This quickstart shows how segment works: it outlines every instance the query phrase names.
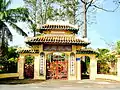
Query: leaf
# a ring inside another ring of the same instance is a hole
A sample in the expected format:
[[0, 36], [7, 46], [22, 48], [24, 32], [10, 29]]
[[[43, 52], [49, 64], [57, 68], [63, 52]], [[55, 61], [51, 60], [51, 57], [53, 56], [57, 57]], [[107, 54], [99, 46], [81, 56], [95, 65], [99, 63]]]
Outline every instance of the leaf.
[[19, 27], [15, 24], [9, 21], [9, 23], [8, 21], [9, 25], [13, 27], [16, 31], [17, 32], [21, 35], [23, 36], [27, 36], [27, 34]]

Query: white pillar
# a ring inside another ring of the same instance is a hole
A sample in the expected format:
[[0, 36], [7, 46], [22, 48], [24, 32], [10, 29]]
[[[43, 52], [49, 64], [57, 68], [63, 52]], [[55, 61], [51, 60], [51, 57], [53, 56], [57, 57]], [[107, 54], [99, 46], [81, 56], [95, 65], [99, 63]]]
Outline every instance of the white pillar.
[[39, 54], [35, 56], [34, 63], [34, 79], [39, 79], [39, 62], [40, 62], [39, 58]]
[[70, 54], [69, 52], [68, 59], [68, 80], [70, 80]]
[[78, 58], [76, 59], [77, 63], [77, 80], [81, 80], [81, 60], [80, 59], [82, 58]]
[[97, 59], [96, 61], [95, 56], [91, 56], [90, 59], [90, 80], [95, 80], [96, 79], [97, 71]]
[[117, 58], [117, 74], [119, 81], [120, 79], [120, 56], [118, 57]]
[[24, 56], [20, 55], [18, 62], [18, 67], [19, 79], [24, 79]]

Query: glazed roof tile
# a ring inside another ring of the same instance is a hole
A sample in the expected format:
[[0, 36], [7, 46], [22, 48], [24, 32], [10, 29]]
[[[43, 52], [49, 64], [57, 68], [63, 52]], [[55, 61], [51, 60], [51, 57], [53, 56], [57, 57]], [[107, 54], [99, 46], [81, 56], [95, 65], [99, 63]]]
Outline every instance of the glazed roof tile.
[[71, 35], [66, 36], [64, 35], [65, 36], [61, 35], [56, 36], [58, 35], [54, 36], [50, 35], [51, 36], [47, 35], [49, 36], [42, 36], [36, 37], [32, 37], [30, 38], [29, 36], [25, 42], [28, 44], [37, 43], [54, 43], [61, 44], [59, 43], [64, 44], [76, 44], [87, 45], [91, 43], [89, 42], [87, 42], [78, 38], [77, 38], [74, 36], [69, 36]]
[[81, 50], [76, 50], [76, 54], [97, 54], [98, 52], [94, 50], [90, 49], [79, 49]]
[[20, 53], [39, 53], [39, 50], [33, 49], [29, 47], [24, 47], [20, 48], [17, 48], [17, 52]]
[[[73, 32], [76, 33], [78, 32], [79, 28], [73, 27], [75, 26], [65, 25], [53, 25], [45, 24], [40, 27], [40, 30], [41, 34], [44, 30], [68, 30]], [[38, 30], [39, 30], [39, 29], [38, 28]]]

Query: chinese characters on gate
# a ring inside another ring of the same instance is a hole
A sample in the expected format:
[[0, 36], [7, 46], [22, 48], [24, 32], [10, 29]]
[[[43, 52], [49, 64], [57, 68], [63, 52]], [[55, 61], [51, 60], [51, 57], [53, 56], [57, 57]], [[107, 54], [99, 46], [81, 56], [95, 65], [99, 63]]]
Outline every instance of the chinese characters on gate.
[[71, 54], [70, 65], [70, 74], [73, 75], [75, 74], [75, 68], [74, 64], [75, 60], [74, 62], [75, 58], [74, 54]]
[[40, 55], [40, 75], [44, 75], [44, 54], [42, 52]]

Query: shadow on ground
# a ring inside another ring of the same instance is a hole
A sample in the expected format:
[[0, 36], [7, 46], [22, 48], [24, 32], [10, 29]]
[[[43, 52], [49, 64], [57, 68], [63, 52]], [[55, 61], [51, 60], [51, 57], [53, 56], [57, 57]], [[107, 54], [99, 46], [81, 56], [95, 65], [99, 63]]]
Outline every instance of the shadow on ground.
[[81, 78], [84, 79], [89, 79], [89, 75], [82, 75]]
[[36, 83], [40, 83], [44, 81], [45, 80], [39, 80], [27, 79], [20, 80], [16, 78], [7, 78], [5, 79], [0, 79], [0, 84], [6, 84], [10, 85], [23, 84], [27, 84]]

